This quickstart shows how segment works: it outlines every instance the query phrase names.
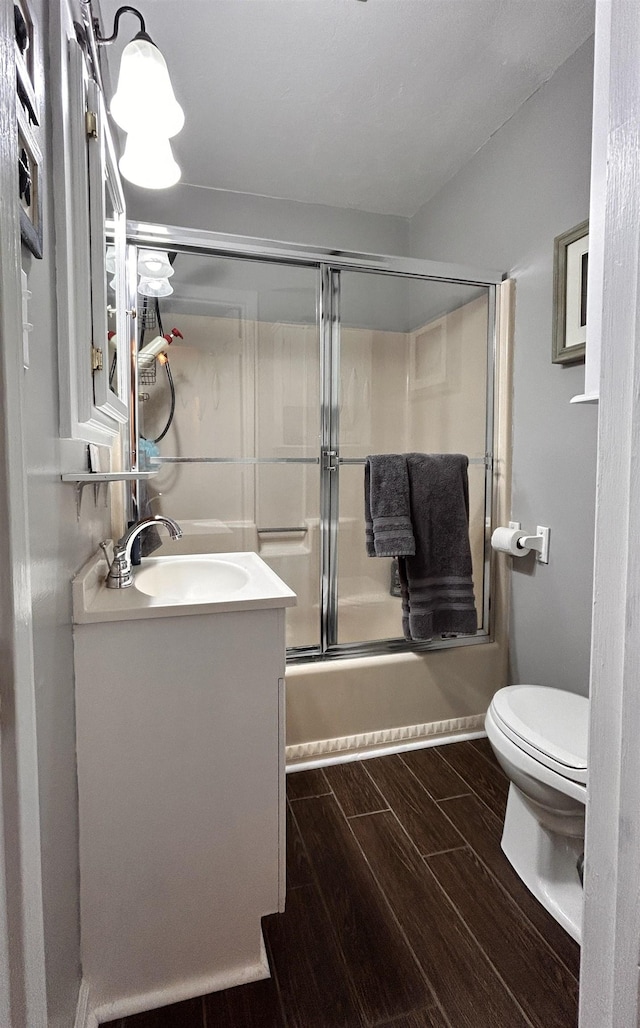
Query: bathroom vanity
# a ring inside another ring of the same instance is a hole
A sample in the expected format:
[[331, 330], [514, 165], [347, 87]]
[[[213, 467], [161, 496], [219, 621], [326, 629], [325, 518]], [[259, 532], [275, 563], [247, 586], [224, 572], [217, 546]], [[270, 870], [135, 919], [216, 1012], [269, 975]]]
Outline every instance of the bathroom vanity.
[[295, 595], [254, 552], [211, 556], [148, 558], [136, 572], [142, 585], [120, 590], [105, 589], [106, 560], [94, 557], [78, 575], [73, 585], [80, 838], [82, 964], [88, 1026], [269, 975], [259, 919], [285, 907], [284, 723], [285, 607], [295, 603]]

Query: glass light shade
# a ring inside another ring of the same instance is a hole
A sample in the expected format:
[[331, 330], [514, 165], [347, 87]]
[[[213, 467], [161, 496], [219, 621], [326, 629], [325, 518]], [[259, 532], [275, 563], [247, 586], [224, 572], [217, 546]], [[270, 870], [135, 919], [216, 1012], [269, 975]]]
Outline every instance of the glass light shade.
[[168, 138], [150, 135], [129, 134], [127, 139], [124, 153], [119, 162], [120, 171], [126, 179], [136, 185], [152, 189], [168, 188], [176, 183], [181, 175], [181, 170], [174, 158]]
[[184, 122], [184, 113], [177, 101], [174, 94], [165, 60], [158, 48], [149, 40], [142, 37], [137, 37], [125, 47], [122, 55], [117, 89], [110, 106], [111, 113], [117, 124], [127, 132], [146, 132], [160, 134], [168, 138], [172, 137], [182, 129]]
[[145, 249], [141, 249], [139, 253], [137, 266], [138, 274], [144, 277], [151, 278], [170, 278], [174, 273], [174, 269], [171, 264], [167, 252]]
[[109, 288], [115, 291], [116, 287], [116, 277], [114, 274], [113, 278], [110, 279], [108, 283]]
[[156, 279], [141, 277], [138, 287], [138, 293], [143, 296], [154, 297], [161, 297], [171, 295], [174, 291], [167, 278], [162, 278]]
[[111, 273], [115, 273], [116, 267], [115, 246], [108, 245], [106, 249], [106, 254], [105, 267], [107, 272]]

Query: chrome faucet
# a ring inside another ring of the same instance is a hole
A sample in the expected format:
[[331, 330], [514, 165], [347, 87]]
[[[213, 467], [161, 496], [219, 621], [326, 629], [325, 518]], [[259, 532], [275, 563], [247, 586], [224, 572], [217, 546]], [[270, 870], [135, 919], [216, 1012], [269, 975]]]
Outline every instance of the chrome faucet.
[[118, 589], [130, 587], [133, 583], [133, 575], [131, 561], [131, 554], [133, 543], [140, 532], [149, 527], [163, 524], [168, 528], [171, 538], [175, 540], [180, 539], [183, 533], [177, 522], [171, 518], [163, 515], [156, 515], [141, 520], [132, 526], [119, 541], [114, 548], [114, 555], [106, 581], [107, 588]]

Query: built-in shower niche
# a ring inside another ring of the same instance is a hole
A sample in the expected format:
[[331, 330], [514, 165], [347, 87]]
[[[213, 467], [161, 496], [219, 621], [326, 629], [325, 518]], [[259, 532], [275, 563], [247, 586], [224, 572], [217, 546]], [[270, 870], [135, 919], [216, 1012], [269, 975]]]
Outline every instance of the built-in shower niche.
[[[308, 651], [401, 639], [401, 607], [389, 559], [370, 559], [365, 551], [363, 505], [364, 457], [375, 452], [463, 452], [469, 454], [470, 525], [479, 627], [487, 630], [487, 578], [485, 560], [485, 522], [492, 489], [485, 463], [491, 419], [487, 404], [492, 331], [491, 288], [346, 270], [330, 273], [314, 266], [299, 267], [179, 253], [174, 266], [173, 295], [160, 302], [162, 325], [179, 328], [184, 337], [168, 351], [177, 397], [172, 425], [159, 444], [162, 465], [150, 491], [151, 510], [177, 517], [183, 528], [180, 552], [256, 551], [298, 595], [298, 605], [287, 612], [287, 646]], [[142, 434], [152, 440], [166, 424], [169, 394], [161, 368], [139, 415]], [[319, 295], [323, 314], [329, 319], [328, 294], [341, 293], [331, 334], [315, 315]]]

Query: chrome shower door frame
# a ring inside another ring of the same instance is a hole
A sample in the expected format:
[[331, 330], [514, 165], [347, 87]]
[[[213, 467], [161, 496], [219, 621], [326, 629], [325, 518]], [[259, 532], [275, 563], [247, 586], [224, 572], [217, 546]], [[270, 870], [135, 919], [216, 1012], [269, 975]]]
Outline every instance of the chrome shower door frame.
[[[324, 248], [171, 226], [154, 225], [129, 221], [127, 227], [128, 243], [136, 247], [148, 247], [206, 256], [316, 268], [318, 277], [317, 321], [320, 345], [320, 452], [318, 458], [228, 458], [194, 457], [161, 459], [161, 462], [264, 464], [269, 463], [320, 464], [320, 607], [319, 646], [292, 647], [288, 652], [289, 663], [476, 644], [490, 640], [490, 539], [494, 498], [493, 466], [494, 410], [497, 333], [497, 296], [504, 273], [447, 263]], [[397, 638], [350, 644], [338, 644], [338, 532], [340, 467], [344, 464], [364, 464], [364, 458], [340, 458], [340, 274], [343, 270], [367, 272], [395, 277], [481, 287], [488, 289], [486, 425], [485, 451], [482, 457], [471, 458], [471, 463], [485, 464], [485, 532], [483, 590], [483, 626], [475, 637], [447, 639], [418, 644]], [[137, 386], [133, 381], [131, 398], [132, 422], [137, 427]], [[132, 470], [137, 470], [137, 446], [132, 439]]]

